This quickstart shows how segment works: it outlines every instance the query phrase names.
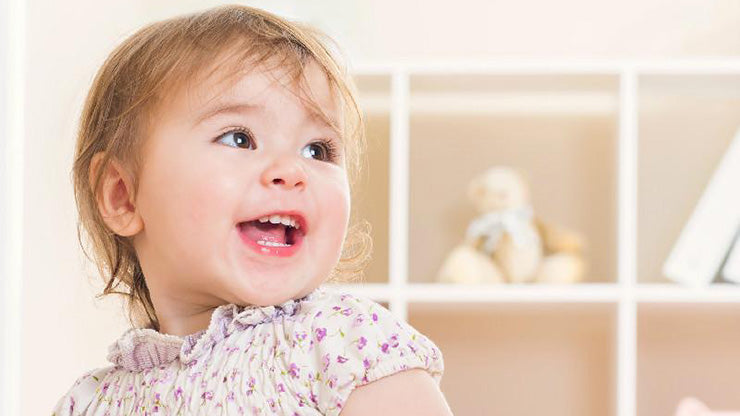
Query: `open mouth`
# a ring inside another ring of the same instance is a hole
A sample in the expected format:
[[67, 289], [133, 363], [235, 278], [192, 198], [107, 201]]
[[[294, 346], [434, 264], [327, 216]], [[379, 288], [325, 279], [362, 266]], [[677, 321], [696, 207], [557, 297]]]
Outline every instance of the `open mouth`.
[[255, 250], [262, 254], [284, 256], [288, 256], [294, 254], [304, 238], [306, 229], [305, 222], [302, 217], [289, 215], [269, 215], [253, 220], [242, 222], [238, 224], [239, 232], [242, 240]]
[[245, 222], [239, 224], [241, 232], [245, 234], [248, 238], [258, 244], [265, 246], [287, 246], [294, 245], [298, 238], [303, 236], [303, 232], [290, 225], [285, 225], [281, 223], [275, 224], [269, 222], [261, 223], [257, 220]]

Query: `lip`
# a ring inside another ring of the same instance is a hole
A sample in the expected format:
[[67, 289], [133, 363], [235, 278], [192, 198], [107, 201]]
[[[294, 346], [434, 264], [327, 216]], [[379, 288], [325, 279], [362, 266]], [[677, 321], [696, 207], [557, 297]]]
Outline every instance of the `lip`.
[[[290, 257], [297, 253], [302, 244], [308, 229], [305, 217], [300, 211], [294, 210], [288, 211], [275, 211], [261, 214], [253, 218], [240, 221], [237, 225], [240, 239], [251, 249], [260, 254], [264, 255], [282, 257]], [[242, 225], [248, 222], [255, 221], [263, 217], [272, 215], [289, 215], [295, 218], [300, 226], [295, 232], [294, 237], [294, 241], [292, 245], [287, 247], [271, 246], [265, 246], [261, 245], [247, 237], [242, 230]]]
[[266, 216], [279, 215], [291, 216], [295, 218], [300, 227], [297, 231], [305, 236], [309, 230], [307, 221], [305, 216], [302, 211], [296, 210], [280, 210], [276, 211], [272, 211], [263, 213], [248, 219], [241, 220], [237, 225], [247, 222], [254, 221]]

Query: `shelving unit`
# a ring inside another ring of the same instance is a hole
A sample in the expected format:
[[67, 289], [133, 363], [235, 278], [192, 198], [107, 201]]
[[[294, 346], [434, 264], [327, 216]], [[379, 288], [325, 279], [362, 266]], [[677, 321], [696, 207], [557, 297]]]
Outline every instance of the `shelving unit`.
[[[374, 225], [375, 253], [364, 284], [343, 285], [346, 290], [373, 298], [431, 338], [443, 350], [447, 369], [441, 385], [455, 414], [516, 414], [646, 416], [672, 414], [680, 398], [695, 394], [715, 409], [740, 409], [734, 382], [740, 365], [740, 287], [723, 283], [695, 289], [671, 284], [660, 272], [660, 267], [740, 122], [740, 59], [676, 61], [557, 61], [421, 63], [359, 65], [354, 72], [368, 121], [369, 179], [359, 188], [356, 203], [360, 213]], [[571, 286], [530, 285], [459, 286], [434, 283], [434, 275], [449, 250], [461, 240], [465, 225], [475, 215], [463, 192], [469, 180], [487, 166], [506, 163], [529, 172], [535, 214], [545, 219], [583, 232], [588, 242], [589, 275], [585, 282]]]

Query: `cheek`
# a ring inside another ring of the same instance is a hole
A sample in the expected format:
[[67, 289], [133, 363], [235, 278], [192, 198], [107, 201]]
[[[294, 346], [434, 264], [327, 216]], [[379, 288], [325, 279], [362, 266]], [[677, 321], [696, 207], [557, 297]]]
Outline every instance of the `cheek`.
[[330, 182], [327, 188], [320, 199], [321, 203], [321, 216], [326, 219], [329, 231], [327, 236], [333, 248], [341, 247], [347, 229], [351, 205], [350, 203], [349, 188], [347, 182], [346, 177], [342, 177]]
[[220, 225], [232, 222], [234, 209], [239, 197], [239, 181], [231, 175], [223, 164], [216, 163], [207, 157], [195, 158], [188, 152], [182, 149], [168, 152], [150, 163], [150, 168], [142, 179], [142, 207], [145, 224], [152, 231], [168, 234], [160, 237], [187, 244], [206, 240], [209, 235], [224, 228]]

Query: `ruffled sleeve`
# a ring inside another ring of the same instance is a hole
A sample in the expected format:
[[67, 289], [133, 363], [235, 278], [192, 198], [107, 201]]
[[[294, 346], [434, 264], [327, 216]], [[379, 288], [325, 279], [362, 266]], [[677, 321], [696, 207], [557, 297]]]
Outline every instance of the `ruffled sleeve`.
[[324, 415], [338, 415], [353, 389], [392, 374], [409, 369], [418, 368], [426, 370], [439, 385], [444, 369], [442, 353], [432, 341], [378, 303], [368, 299], [347, 294], [337, 294], [328, 299], [314, 314], [312, 325], [315, 358], [319, 367], [314, 385], [318, 397], [314, 397], [318, 408]]
[[98, 390], [100, 382], [103, 378], [114, 366], [107, 366], [109, 367], [97, 368], [86, 372], [75, 381], [72, 386], [57, 402], [53, 411], [52, 416], [78, 416], [85, 415], [88, 408]]

